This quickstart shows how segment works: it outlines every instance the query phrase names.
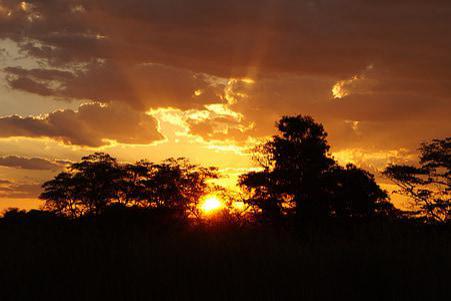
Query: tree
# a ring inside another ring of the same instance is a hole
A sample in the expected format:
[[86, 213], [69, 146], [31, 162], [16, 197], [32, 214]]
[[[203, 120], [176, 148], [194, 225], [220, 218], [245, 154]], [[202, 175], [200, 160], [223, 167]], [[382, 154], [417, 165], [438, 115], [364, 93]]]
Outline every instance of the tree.
[[99, 214], [113, 199], [118, 199], [118, 184], [122, 176], [122, 172], [116, 159], [105, 153], [96, 153], [83, 157], [81, 161], [71, 165], [70, 169], [73, 173], [73, 178], [76, 186], [75, 197], [85, 204], [89, 213]]
[[44, 190], [39, 198], [45, 200], [44, 209], [62, 214], [74, 218], [81, 216], [84, 212], [84, 207], [80, 199], [77, 198], [76, 194], [77, 186], [72, 174], [68, 172], [62, 172], [53, 179], [44, 183], [42, 186]]
[[367, 218], [377, 216], [384, 216], [391, 215], [394, 211], [393, 205], [387, 201], [388, 194], [380, 188], [375, 181], [374, 176], [365, 170], [359, 168], [352, 164], [349, 164], [344, 168], [338, 165], [329, 172], [330, 178], [328, 190], [330, 211], [333, 215], [339, 217], [352, 217]]
[[96, 153], [83, 157], [80, 162], [71, 164], [67, 172], [63, 172], [59, 174], [53, 179], [43, 184], [44, 192], [39, 196], [46, 202], [44, 206], [49, 209], [69, 216], [76, 217], [86, 214], [98, 214], [103, 211], [113, 199], [118, 199], [119, 180], [121, 179], [122, 172], [116, 160], [109, 155], [104, 153]]
[[280, 219], [284, 215], [289, 214], [284, 203], [285, 199], [282, 194], [277, 188], [272, 173], [268, 170], [257, 172], [250, 172], [240, 176], [239, 181], [240, 186], [242, 187], [248, 196], [245, 202], [249, 205], [260, 209], [262, 214], [265, 219], [274, 220]]
[[298, 221], [318, 218], [332, 215], [353, 217], [360, 216], [372, 216], [379, 212], [391, 210], [390, 204], [386, 201], [387, 195], [376, 183], [371, 174], [352, 165], [342, 168], [329, 155], [329, 146], [327, 140], [327, 134], [321, 124], [315, 122], [311, 116], [285, 116], [276, 125], [280, 133], [274, 136], [267, 142], [256, 148], [254, 158], [263, 171], [246, 173], [239, 178], [240, 185], [250, 194], [249, 203], [259, 207], [264, 215], [274, 218], [292, 212], [291, 208], [295, 206], [295, 212]]
[[43, 184], [44, 191], [39, 197], [45, 201], [45, 208], [58, 213], [75, 218], [87, 214], [101, 214], [108, 206], [119, 203], [124, 206], [138, 206], [150, 208], [163, 208], [178, 211], [184, 214], [190, 212], [196, 215], [196, 209], [200, 198], [214, 188], [208, 181], [218, 177], [217, 168], [206, 168], [191, 164], [186, 158], [168, 159], [159, 164], [155, 164], [147, 161], [139, 161], [135, 164], [119, 164], [116, 159], [105, 153], [96, 153], [82, 158], [81, 162], [73, 163], [66, 171], [59, 174], [53, 179]]
[[185, 213], [187, 211], [197, 215], [196, 209], [201, 197], [209, 192], [213, 187], [208, 184], [208, 180], [218, 178], [217, 168], [207, 168], [201, 167], [190, 163], [186, 158], [177, 158], [179, 159], [170, 158], [159, 164], [152, 165], [149, 177], [143, 183], [145, 190], [145, 199], [149, 206], [153, 207], [168, 208], [178, 210]]
[[420, 153], [419, 167], [408, 165], [389, 165], [383, 173], [399, 186], [398, 193], [409, 197], [414, 203], [428, 219], [438, 222], [445, 222], [450, 220], [451, 216], [451, 199], [450, 195], [451, 189], [451, 136], [441, 140], [436, 139], [429, 143], [423, 143], [419, 149]]
[[147, 180], [151, 177], [151, 173], [153, 169], [154, 164], [145, 160], [141, 160], [133, 164], [124, 164], [120, 166], [121, 172], [121, 176], [118, 182], [118, 188], [119, 202], [125, 206], [132, 205], [144, 205], [147, 196], [147, 192], [145, 184]]
[[314, 121], [311, 116], [284, 116], [276, 125], [279, 131], [279, 135], [274, 135], [272, 139], [257, 148], [255, 159], [264, 170], [260, 172], [255, 172], [244, 175], [240, 178], [240, 185], [245, 186], [250, 190], [254, 191], [254, 195], [265, 211], [263, 204], [267, 203], [268, 208], [275, 213], [283, 207], [283, 200], [291, 197], [295, 204], [297, 218], [305, 218], [309, 216], [320, 214], [322, 210], [321, 197], [321, 187], [325, 174], [334, 164], [334, 160], [328, 156], [329, 146], [326, 139], [327, 135], [322, 125]]

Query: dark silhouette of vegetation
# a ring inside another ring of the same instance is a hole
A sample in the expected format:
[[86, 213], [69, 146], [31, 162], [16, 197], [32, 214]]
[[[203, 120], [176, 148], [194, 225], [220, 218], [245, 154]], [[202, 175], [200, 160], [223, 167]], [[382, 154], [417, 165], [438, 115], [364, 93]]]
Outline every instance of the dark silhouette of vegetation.
[[[121, 163], [106, 153], [97, 153], [84, 157], [44, 184], [41, 197], [45, 203], [42, 210], [6, 210], [0, 220], [0, 300], [292, 300], [446, 300], [450, 299], [449, 272], [451, 268], [451, 242], [449, 218], [440, 219], [443, 223], [426, 223], [421, 219], [407, 218], [389, 202], [387, 194], [377, 184], [373, 175], [354, 165], [340, 166], [330, 154], [324, 127], [307, 116], [282, 117], [277, 124], [280, 133], [256, 148], [255, 159], [263, 169], [242, 175], [239, 182], [244, 191], [230, 192], [210, 182], [219, 176], [217, 168], [206, 168], [192, 164], [186, 159], [169, 159], [159, 163], [139, 161], [134, 164]], [[445, 217], [450, 208], [442, 206], [449, 192], [449, 138], [422, 145], [421, 167], [391, 166], [385, 172], [411, 193], [420, 194], [425, 215]], [[203, 196], [215, 192], [224, 202], [224, 209], [207, 216], [200, 214], [199, 203]], [[239, 202], [243, 205], [240, 210], [233, 205]]]
[[420, 167], [408, 165], [392, 165], [386, 168], [384, 174], [394, 181], [400, 188], [398, 192], [410, 198], [421, 211], [420, 213], [429, 219], [438, 222], [446, 222], [450, 220], [451, 216], [451, 136], [441, 140], [437, 139], [429, 143], [423, 143], [420, 148]]
[[334, 299], [361, 300], [448, 300], [451, 295], [449, 283], [449, 272], [451, 268], [449, 225], [430, 225], [413, 221], [367, 220], [346, 220], [332, 219], [315, 226], [305, 224], [301, 234], [289, 228], [276, 228], [260, 223], [235, 224], [229, 221], [210, 224], [195, 224], [181, 219], [170, 209], [129, 207], [116, 203], [95, 216], [87, 215], [77, 219], [69, 219], [46, 211], [18, 212], [6, 212], [5, 217], [0, 219], [0, 284], [0, 300], [221, 300], [329, 300]]
[[197, 215], [197, 205], [201, 197], [216, 187], [206, 184], [209, 179], [218, 178], [217, 168], [205, 168], [190, 164], [188, 160], [184, 158], [165, 160], [161, 165], [145, 161], [140, 161], [135, 164], [119, 164], [116, 159], [105, 153], [96, 153], [85, 157], [79, 162], [71, 164], [67, 171], [60, 173], [53, 179], [43, 184], [44, 191], [39, 198], [45, 200], [44, 208], [48, 210], [74, 218], [89, 214], [98, 215], [112, 204], [122, 204], [126, 206], [134, 206], [150, 208], [170, 208], [182, 214], [192, 214]]
[[315, 220], [330, 216], [349, 217], [370, 217], [382, 214], [387, 215], [394, 211], [393, 207], [387, 200], [387, 195], [376, 183], [373, 175], [352, 165], [340, 167], [328, 153], [330, 147], [326, 139], [327, 135], [322, 125], [314, 121], [310, 116], [285, 116], [276, 124], [280, 133], [267, 142], [256, 148], [255, 159], [263, 170], [242, 175], [239, 184], [251, 194], [248, 202], [259, 207], [265, 215], [278, 218], [283, 215], [294, 211], [298, 221]]
[[60, 173], [54, 179], [43, 184], [44, 191], [39, 198], [45, 200], [45, 208], [57, 212], [76, 217], [89, 213], [98, 214], [103, 211], [110, 201], [118, 197], [118, 186], [121, 175], [121, 170], [116, 160], [107, 154], [101, 153], [96, 153], [82, 158], [81, 162], [74, 163], [69, 167], [69, 171]]
[[376, 183], [373, 175], [366, 171], [348, 163], [345, 168], [337, 165], [329, 172], [330, 182], [326, 187], [329, 191], [326, 192], [329, 197], [329, 204], [330, 212], [333, 216], [342, 217], [350, 217], [367, 218], [398, 215], [398, 211], [394, 207], [388, 200], [388, 196], [386, 192], [381, 189]]

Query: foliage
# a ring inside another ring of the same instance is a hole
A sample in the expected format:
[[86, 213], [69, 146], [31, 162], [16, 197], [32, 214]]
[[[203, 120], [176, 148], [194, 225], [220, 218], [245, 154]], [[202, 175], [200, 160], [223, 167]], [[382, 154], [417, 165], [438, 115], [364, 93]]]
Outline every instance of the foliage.
[[330, 196], [329, 205], [333, 215], [340, 217], [363, 217], [386, 216], [391, 214], [395, 211], [393, 205], [387, 201], [388, 196], [386, 192], [381, 189], [376, 183], [373, 175], [366, 171], [357, 167], [352, 164], [348, 164], [345, 168], [337, 166], [329, 172], [331, 188], [329, 185], [330, 192], [326, 193]]
[[213, 179], [218, 177], [217, 169], [212, 167], [206, 168], [191, 164], [186, 158], [181, 158], [175, 159], [171, 158], [166, 160], [160, 164], [152, 165], [150, 176], [143, 182], [146, 189], [145, 195], [147, 196], [145, 200], [150, 206], [170, 208], [182, 211], [188, 211], [192, 214], [197, 215], [197, 206], [201, 197], [215, 188], [208, 184], [208, 180]]
[[294, 206], [298, 220], [315, 219], [326, 216], [369, 217], [382, 213], [386, 214], [392, 208], [386, 200], [387, 196], [376, 183], [373, 175], [352, 165], [343, 168], [338, 165], [329, 154], [329, 145], [327, 141], [327, 134], [321, 124], [315, 122], [312, 117], [299, 115], [297, 116], [285, 116], [276, 125], [279, 130], [279, 134], [274, 136], [270, 140], [256, 148], [254, 156], [262, 171], [248, 173], [240, 177], [240, 184], [250, 195], [248, 202], [259, 207], [264, 215], [277, 218], [292, 211]]
[[139, 161], [135, 164], [119, 164], [115, 158], [103, 153], [96, 153], [82, 158], [81, 162], [73, 163], [66, 171], [59, 174], [53, 179], [43, 184], [44, 191], [39, 198], [45, 200], [45, 208], [49, 210], [73, 217], [78, 217], [88, 214], [98, 215], [113, 203], [120, 203], [126, 206], [135, 205], [140, 207], [159, 208], [169, 208], [179, 211], [183, 214], [196, 213], [196, 207], [201, 196], [209, 192], [212, 187], [207, 181], [218, 176], [216, 168], [205, 168], [190, 164], [188, 160], [183, 158], [165, 160], [161, 165], [145, 161]]
[[412, 199], [414, 202], [429, 219], [439, 222], [443, 222], [448, 221], [451, 217], [451, 199], [450, 195], [451, 189], [451, 136], [441, 140], [436, 139], [429, 143], [423, 143], [420, 148], [420, 162], [419, 167], [408, 165], [392, 165], [387, 167], [384, 174], [395, 182], [400, 188], [398, 192]]

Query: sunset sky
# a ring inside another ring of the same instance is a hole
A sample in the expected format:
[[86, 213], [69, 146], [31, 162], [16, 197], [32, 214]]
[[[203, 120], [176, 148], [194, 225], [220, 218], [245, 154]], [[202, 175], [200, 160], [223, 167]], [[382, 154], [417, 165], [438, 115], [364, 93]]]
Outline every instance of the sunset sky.
[[0, 0], [0, 209], [13, 206], [23, 208], [37, 207], [41, 183], [53, 177], [68, 163], [95, 151], [107, 152], [123, 161], [134, 161], [145, 158], [155, 162], [170, 157], [188, 157], [195, 163], [218, 166], [226, 177], [223, 184], [233, 185], [237, 175], [255, 167], [248, 152], [253, 145], [275, 133], [274, 122], [285, 114], [308, 114], [323, 123], [328, 133], [333, 155], [341, 163], [352, 162], [376, 174], [379, 183], [390, 190], [389, 181], [380, 176], [380, 171], [390, 162], [416, 162], [416, 149], [421, 142], [451, 135], [451, 0], [376, 1], [356, 0], [224, 0], [56, 0], [24, 1]]

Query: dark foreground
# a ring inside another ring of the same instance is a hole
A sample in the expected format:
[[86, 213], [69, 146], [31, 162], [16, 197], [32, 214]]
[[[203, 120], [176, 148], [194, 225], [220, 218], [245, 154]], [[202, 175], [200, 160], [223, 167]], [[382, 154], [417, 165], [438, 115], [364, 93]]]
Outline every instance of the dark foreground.
[[78, 221], [70, 221], [46, 217], [42, 212], [0, 220], [0, 300], [241, 300], [329, 300], [333, 299], [374, 300], [451, 300], [451, 243], [449, 226], [427, 226], [412, 222], [368, 221], [353, 222], [333, 221], [314, 226], [304, 226], [300, 231], [288, 230], [284, 227], [240, 226], [224, 223], [196, 226], [144, 214], [129, 216], [109, 216]]

